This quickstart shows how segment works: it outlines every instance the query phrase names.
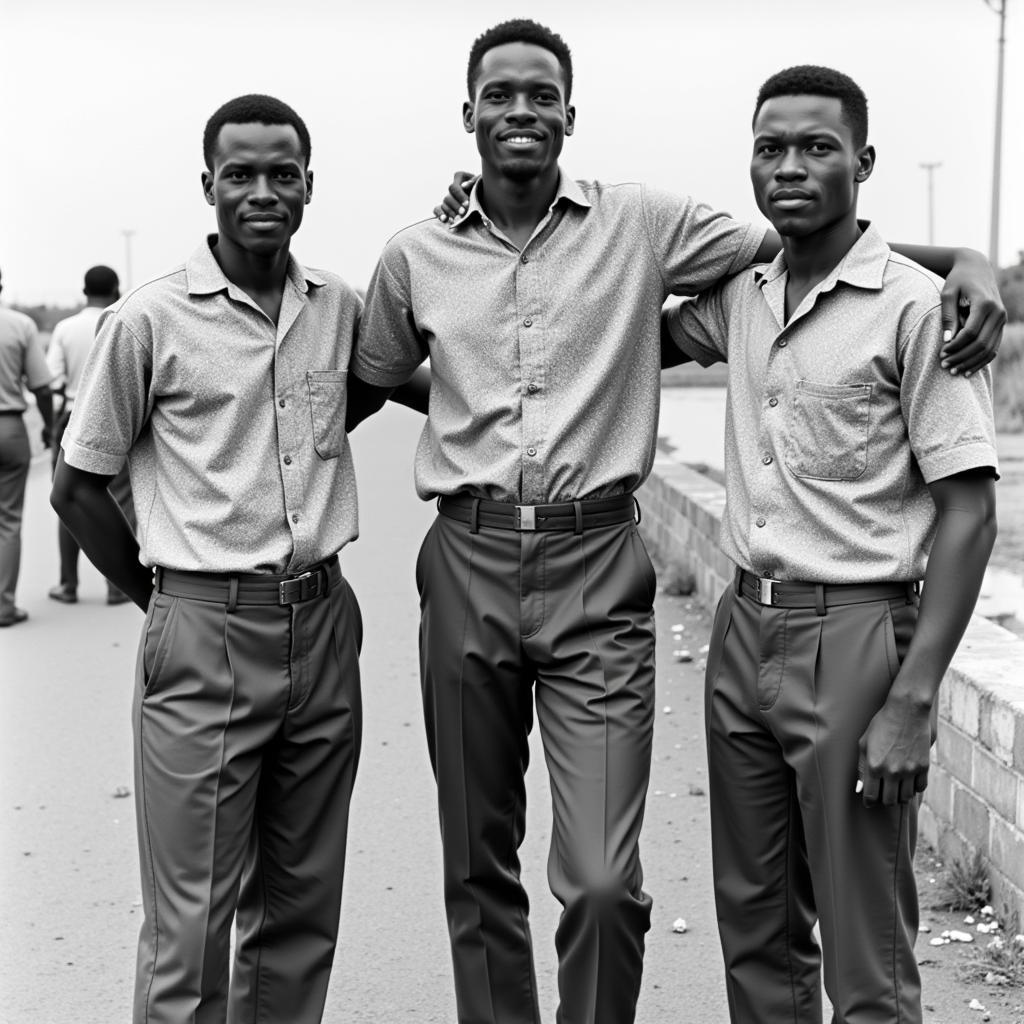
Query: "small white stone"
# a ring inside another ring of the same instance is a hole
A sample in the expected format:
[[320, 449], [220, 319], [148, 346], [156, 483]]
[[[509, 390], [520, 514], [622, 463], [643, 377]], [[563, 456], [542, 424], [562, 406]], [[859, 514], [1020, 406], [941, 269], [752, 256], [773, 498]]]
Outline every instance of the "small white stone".
[[968, 1005], [968, 1009], [976, 1011], [985, 1011], [985, 1007], [977, 998], [972, 998]]
[[941, 937], [935, 937], [930, 940], [930, 945], [935, 946], [941, 946], [949, 943], [949, 939]]
[[964, 924], [975, 924], [975, 918], [971, 915], [967, 915], [964, 919]]
[[994, 914], [993, 908], [989, 904], [981, 908], [980, 913], [983, 916], [993, 916]]
[[931, 926], [927, 924], [919, 924], [919, 933], [930, 933], [931, 930]]
[[671, 625], [671, 631], [674, 633], [681, 633], [685, 630], [685, 626], [681, 623]]
[[663, 713], [666, 714], [672, 714], [672, 707], [667, 705], [663, 707]]
[[681, 649], [673, 651], [673, 655], [677, 662], [687, 663], [693, 661], [693, 656], [689, 650]]
[[709, 645], [705, 644], [700, 648], [699, 653], [705, 656], [709, 651]]
[[680, 917], [673, 922], [672, 929], [673, 933], [681, 934], [687, 932], [687, 925], [686, 920]]
[[967, 932], [956, 930], [951, 930], [948, 934], [949, 939], [952, 941], [966, 943], [970, 943], [974, 941], [973, 935]]

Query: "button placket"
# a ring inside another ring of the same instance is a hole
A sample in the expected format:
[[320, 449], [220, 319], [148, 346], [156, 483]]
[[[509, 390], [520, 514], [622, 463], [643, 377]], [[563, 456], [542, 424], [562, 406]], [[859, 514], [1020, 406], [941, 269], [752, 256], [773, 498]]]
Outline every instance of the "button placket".
[[519, 398], [522, 429], [521, 484], [523, 501], [544, 501], [544, 458], [540, 457], [541, 441], [546, 435], [542, 386], [546, 369], [543, 362], [544, 344], [544, 331], [541, 320], [536, 255], [525, 252], [517, 253], [514, 275], [519, 326], [518, 332], [521, 381]]

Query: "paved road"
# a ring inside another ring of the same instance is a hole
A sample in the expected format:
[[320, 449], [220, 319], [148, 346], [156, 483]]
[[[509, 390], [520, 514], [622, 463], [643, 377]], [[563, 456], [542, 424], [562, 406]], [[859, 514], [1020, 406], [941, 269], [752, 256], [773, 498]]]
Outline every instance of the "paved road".
[[[78, 606], [59, 606], [44, 596], [57, 577], [55, 521], [46, 501], [49, 471], [44, 459], [34, 466], [29, 486], [19, 602], [30, 611], [30, 622], [0, 633], [0, 1020], [6, 1024], [111, 1024], [128, 1021], [135, 938], [140, 915], [132, 798], [114, 795], [132, 784], [129, 706], [140, 613], [131, 606], [106, 607], [102, 579], [85, 565]], [[342, 557], [362, 605], [366, 627], [363, 661], [365, 736], [351, 823], [342, 934], [325, 1020], [328, 1024], [414, 1022], [448, 1024], [455, 1020], [440, 885], [440, 859], [433, 791], [421, 721], [416, 663], [417, 605], [412, 576], [415, 552], [433, 513], [412, 492], [411, 465], [418, 421], [404, 410], [390, 408], [355, 434], [355, 451], [361, 490], [362, 537]], [[659, 596], [659, 688], [654, 770], [643, 847], [647, 887], [656, 901], [638, 1024], [724, 1023], [724, 996], [711, 898], [700, 710], [699, 648], [707, 641], [708, 619], [681, 599]], [[546, 1022], [554, 1021], [554, 928], [559, 908], [545, 888], [549, 806], [542, 754], [536, 741], [529, 783], [528, 838], [523, 851], [524, 877], [533, 902], [534, 941]], [[675, 662], [671, 625], [684, 622], [694, 664]], [[691, 930], [681, 936], [671, 932], [674, 919], [684, 916]]]

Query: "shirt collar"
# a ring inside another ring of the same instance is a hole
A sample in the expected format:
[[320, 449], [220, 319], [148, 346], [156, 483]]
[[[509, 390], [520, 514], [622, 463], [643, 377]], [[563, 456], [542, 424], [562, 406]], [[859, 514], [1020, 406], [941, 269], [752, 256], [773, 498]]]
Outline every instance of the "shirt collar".
[[[210, 234], [190, 257], [185, 266], [188, 290], [190, 295], [215, 294], [226, 290], [231, 296], [239, 288], [228, 280], [213, 254], [212, 247], [217, 239], [217, 234]], [[289, 253], [287, 276], [299, 291], [305, 294], [310, 285], [318, 287], [326, 284], [325, 280], [315, 272], [305, 268]]]
[[[592, 206], [577, 182], [565, 175], [564, 171], [559, 168], [559, 178], [555, 196], [549, 208], [549, 212], [554, 210], [562, 200], [586, 209]], [[471, 193], [469, 203], [466, 214], [450, 226], [448, 230], [457, 230], [472, 219], [475, 213], [477, 219], [484, 221], [488, 219], [479, 199], [480, 188], [474, 187]]]
[[[882, 287], [884, 273], [891, 251], [875, 227], [868, 221], [858, 220], [862, 233], [840, 262], [823, 281], [817, 291], [828, 291], [841, 282], [860, 288], [877, 290]], [[754, 271], [754, 282], [763, 289], [766, 285], [776, 280], [787, 272], [784, 251], [780, 251], [768, 267]]]

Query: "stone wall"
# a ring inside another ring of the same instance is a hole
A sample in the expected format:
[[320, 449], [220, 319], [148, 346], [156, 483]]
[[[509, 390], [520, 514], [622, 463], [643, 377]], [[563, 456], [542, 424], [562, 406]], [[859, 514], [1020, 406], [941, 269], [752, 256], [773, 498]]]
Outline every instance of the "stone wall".
[[[920, 819], [921, 834], [947, 858], [965, 859], [978, 850], [986, 858], [993, 887], [993, 907], [1001, 917], [1017, 912], [1024, 926], [1024, 642], [1006, 630], [975, 615], [940, 689], [938, 734]], [[643, 516], [640, 530], [667, 573], [693, 574], [699, 600], [712, 608], [732, 578], [733, 565], [718, 549], [717, 541], [725, 490], [713, 480], [668, 458], [660, 458], [639, 496]]]

